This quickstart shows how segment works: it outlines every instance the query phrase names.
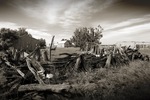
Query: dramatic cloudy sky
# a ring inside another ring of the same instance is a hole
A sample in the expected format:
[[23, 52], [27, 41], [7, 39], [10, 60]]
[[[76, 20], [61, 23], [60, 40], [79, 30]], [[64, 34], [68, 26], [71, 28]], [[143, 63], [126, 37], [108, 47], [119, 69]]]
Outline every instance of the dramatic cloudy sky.
[[116, 43], [114, 42], [121, 41], [150, 41], [150, 33], [149, 35], [150, 29], [150, 0], [0, 0], [0, 28], [5, 27], [15, 29], [20, 27], [24, 27], [28, 29], [26, 30], [34, 36], [32, 37], [38, 38], [42, 38], [46, 39], [48, 45], [53, 35], [55, 35], [56, 36], [55, 41], [59, 41], [63, 38], [67, 38], [68, 39], [72, 36], [75, 29], [79, 27], [96, 27], [100, 24], [104, 29], [103, 34], [102, 43], [107, 44]]

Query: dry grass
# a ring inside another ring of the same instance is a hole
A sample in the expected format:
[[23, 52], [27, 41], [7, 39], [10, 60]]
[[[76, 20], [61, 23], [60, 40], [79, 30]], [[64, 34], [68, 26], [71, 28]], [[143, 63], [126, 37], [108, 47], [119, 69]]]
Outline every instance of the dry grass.
[[[128, 66], [124, 66], [120, 68], [114, 69], [98, 69], [93, 71], [89, 71], [85, 73], [72, 73], [72, 74], [68, 80], [67, 82], [71, 83], [69, 84], [74, 84], [74, 86], [76, 89], [77, 93], [80, 93], [82, 98], [83, 99], [90, 100], [94, 99], [92, 100], [150, 100], [150, 64], [149, 62], [145, 62], [137, 61], [135, 62], [130, 62], [132, 63]], [[82, 99], [80, 98], [78, 96], [78, 99]], [[77, 97], [75, 98], [76, 100], [77, 98]]]

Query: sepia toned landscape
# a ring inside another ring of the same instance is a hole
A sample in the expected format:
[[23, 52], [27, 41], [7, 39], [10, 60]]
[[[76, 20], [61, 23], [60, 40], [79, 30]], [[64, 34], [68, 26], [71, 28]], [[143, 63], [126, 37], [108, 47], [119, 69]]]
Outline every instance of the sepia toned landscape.
[[150, 1], [146, 0], [71, 0], [0, 0], [0, 96], [1, 100], [149, 100], [150, 98], [150, 37], [149, 39], [150, 25]]

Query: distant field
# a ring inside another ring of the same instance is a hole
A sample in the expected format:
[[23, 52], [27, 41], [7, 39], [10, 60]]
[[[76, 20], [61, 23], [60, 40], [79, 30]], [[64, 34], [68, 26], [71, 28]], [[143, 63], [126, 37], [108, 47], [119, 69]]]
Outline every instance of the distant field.
[[[57, 58], [58, 57], [62, 57], [60, 56], [59, 55], [59, 54], [64, 53], [80, 53], [80, 52], [79, 48], [71, 47], [67, 48], [56, 48], [56, 50], [54, 51], [52, 51], [52, 56]], [[150, 55], [150, 49], [141, 49], [140, 51], [141, 53]]]
[[144, 54], [146, 54], [150, 56], [150, 49], [141, 49], [140, 52]]
[[[54, 51], [52, 51], [52, 60], [56, 59], [54, 58], [60, 58], [65, 56], [61, 56], [58, 54], [65, 53], [71, 53], [69, 54], [74, 53], [78, 53], [82, 52], [78, 49], [80, 48], [70, 47], [68, 48], [56, 48], [56, 50]], [[150, 56], [150, 49], [142, 49], [140, 51], [142, 54], [146, 54]]]

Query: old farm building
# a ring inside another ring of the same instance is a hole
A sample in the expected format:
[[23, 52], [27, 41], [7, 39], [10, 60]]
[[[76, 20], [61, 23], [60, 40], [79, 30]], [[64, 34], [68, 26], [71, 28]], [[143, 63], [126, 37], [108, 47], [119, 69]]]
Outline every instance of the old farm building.
[[69, 40], [65, 39], [63, 40], [61, 40], [61, 41], [57, 43], [57, 47], [59, 48], [72, 47], [73, 45]]

